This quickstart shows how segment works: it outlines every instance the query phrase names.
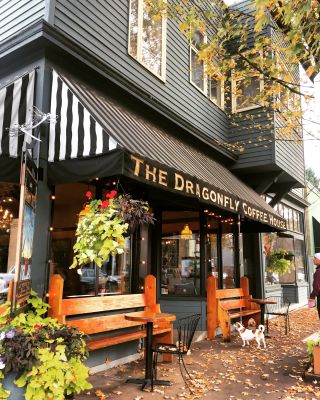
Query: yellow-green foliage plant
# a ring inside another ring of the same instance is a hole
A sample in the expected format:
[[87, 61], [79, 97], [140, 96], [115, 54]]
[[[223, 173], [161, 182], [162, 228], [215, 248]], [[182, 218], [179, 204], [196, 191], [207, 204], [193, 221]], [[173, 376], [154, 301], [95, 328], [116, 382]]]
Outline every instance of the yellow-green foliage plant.
[[89, 371], [84, 362], [88, 355], [82, 333], [75, 328], [64, 325], [49, 317], [43, 317], [49, 306], [32, 291], [27, 310], [19, 313], [11, 319], [9, 311], [11, 306], [7, 302], [7, 310], [0, 317], [0, 399], [11, 399], [10, 392], [3, 387], [2, 382], [7, 374], [15, 373], [15, 378], [14, 384], [20, 388], [25, 388], [25, 400], [62, 400], [69, 395], [90, 389], [92, 385], [88, 382]]

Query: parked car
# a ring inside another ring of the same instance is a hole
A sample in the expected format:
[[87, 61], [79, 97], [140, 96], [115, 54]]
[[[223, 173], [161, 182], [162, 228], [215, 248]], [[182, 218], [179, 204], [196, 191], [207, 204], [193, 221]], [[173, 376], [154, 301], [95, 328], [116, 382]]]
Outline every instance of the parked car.
[[10, 281], [14, 279], [15, 273], [15, 269], [13, 268], [10, 272], [4, 273], [0, 273], [0, 293], [7, 293]]
[[[91, 267], [85, 267], [81, 268], [80, 281], [80, 282], [91, 286], [95, 286], [96, 278], [96, 269]], [[107, 278], [99, 268], [99, 285], [102, 285], [106, 283]]]

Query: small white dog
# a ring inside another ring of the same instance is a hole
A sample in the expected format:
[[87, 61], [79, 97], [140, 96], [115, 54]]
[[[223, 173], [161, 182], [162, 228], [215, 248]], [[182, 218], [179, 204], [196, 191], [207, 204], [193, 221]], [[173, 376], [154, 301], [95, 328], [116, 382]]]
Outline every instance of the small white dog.
[[266, 344], [264, 335], [264, 331], [265, 329], [263, 325], [259, 325], [257, 329], [253, 329], [251, 330], [244, 327], [240, 322], [235, 322], [234, 326], [237, 330], [238, 331], [243, 342], [242, 348], [246, 346], [246, 344], [249, 345], [249, 341], [255, 339], [258, 345], [258, 348], [262, 348], [260, 347], [261, 341], [264, 345], [264, 348], [266, 348]]

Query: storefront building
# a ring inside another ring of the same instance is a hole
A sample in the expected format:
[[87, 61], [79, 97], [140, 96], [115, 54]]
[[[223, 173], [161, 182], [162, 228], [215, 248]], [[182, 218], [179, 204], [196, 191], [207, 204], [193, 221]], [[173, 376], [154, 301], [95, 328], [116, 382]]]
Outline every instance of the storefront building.
[[[30, 5], [30, 19], [0, 36], [0, 119], [1, 136], [0, 173], [1, 203], [9, 217], [3, 224], [0, 241], [1, 272], [11, 271], [16, 254], [15, 225], [19, 218], [20, 185], [19, 181], [21, 153], [24, 141], [31, 141], [25, 146], [38, 166], [36, 203], [32, 252], [28, 264], [33, 287], [42, 297], [47, 294], [49, 277], [58, 272], [65, 279], [64, 296], [108, 296], [123, 293], [136, 293], [142, 290], [144, 277], [150, 272], [157, 277], [157, 295], [162, 311], [172, 312], [179, 317], [196, 312], [202, 314], [199, 330], [206, 331], [206, 280], [209, 275], [217, 276], [221, 288], [238, 287], [241, 275], [249, 276], [251, 294], [258, 296], [267, 295], [269, 282], [285, 293], [286, 287], [294, 282], [295, 286], [307, 276], [304, 252], [304, 206], [292, 207], [291, 218], [283, 210], [291, 205], [284, 198], [290, 189], [304, 184], [302, 145], [290, 144], [285, 148], [274, 141], [270, 148], [250, 146], [245, 154], [236, 156], [218, 143], [234, 140], [224, 108], [221, 81], [208, 94], [199, 89], [209, 84], [199, 71], [188, 74], [190, 51], [197, 51], [182, 40], [175, 23], [162, 21], [156, 32], [163, 41], [149, 54], [141, 52], [141, 36], [134, 27], [134, 7], [143, 2], [121, 1], [117, 7], [110, 1], [105, 1], [108, 11], [99, 5], [71, 1], [67, 3], [58, 1]], [[85, 194], [89, 189], [97, 199], [114, 189], [148, 201], [154, 213], [155, 224], [141, 227], [128, 235], [124, 254], [107, 258], [101, 269], [92, 264], [83, 266], [80, 270], [70, 270], [77, 221], [86, 201]], [[275, 236], [279, 246], [294, 248], [296, 256], [295, 277], [271, 278], [265, 273], [264, 245]], [[32, 105], [49, 117], [32, 130], [34, 138], [24, 132], [9, 134], [8, 128], [29, 122], [30, 104], [13, 113], [14, 104], [24, 104], [31, 90], [24, 79], [34, 76]], [[132, 353], [132, 346], [125, 344], [116, 348], [111, 358], [123, 358]], [[267, 205], [266, 193], [273, 193], [276, 204]], [[104, 360], [102, 351], [91, 364], [102, 364]], [[256, 108], [245, 112], [262, 115], [265, 110]], [[18, 21], [13, 8], [6, 18]], [[11, 152], [13, 139], [17, 142], [17, 151]], [[295, 163], [288, 164], [289, 157], [295, 157]], [[303, 296], [295, 295], [295, 301], [299, 303]]]
[[[266, 296], [271, 295], [281, 295], [287, 299], [292, 303], [306, 304], [309, 292], [309, 287], [308, 268], [306, 268], [307, 262], [307, 249], [305, 239], [305, 229], [304, 210], [307, 204], [301, 196], [302, 190], [296, 190], [277, 204], [274, 208], [286, 221], [287, 231], [279, 233], [266, 233], [262, 234], [262, 238], [264, 249], [264, 272], [265, 290]], [[292, 267], [289, 271], [283, 274], [268, 272], [268, 260], [266, 255], [271, 251], [278, 249], [284, 249], [293, 255], [291, 263]], [[265, 200], [269, 203], [272, 197], [267, 195]]]

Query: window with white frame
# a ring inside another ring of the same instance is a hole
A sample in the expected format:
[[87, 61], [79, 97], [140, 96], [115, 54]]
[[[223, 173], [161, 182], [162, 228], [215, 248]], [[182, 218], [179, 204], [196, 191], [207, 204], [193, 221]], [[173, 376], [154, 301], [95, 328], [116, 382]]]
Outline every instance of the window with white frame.
[[194, 85], [207, 96], [207, 97], [221, 108], [225, 107], [224, 106], [224, 79], [216, 79], [207, 75], [206, 70], [206, 65], [204, 61], [199, 59], [199, 53], [202, 47], [207, 43], [207, 39], [205, 35], [198, 30], [194, 32], [190, 41], [190, 82]]
[[249, 77], [233, 78], [232, 81], [232, 111], [235, 112], [244, 111], [260, 107], [262, 106], [259, 103], [259, 96], [263, 89], [263, 78], [259, 75], [254, 75]]
[[190, 79], [193, 84], [198, 87], [201, 91], [205, 92], [206, 86], [205, 65], [203, 60], [199, 60], [198, 54], [202, 47], [206, 42], [206, 37], [198, 30], [193, 33], [190, 43]]
[[211, 76], [208, 80], [208, 95], [210, 99], [211, 100], [222, 109], [224, 108], [224, 80], [222, 79], [216, 79], [212, 77]]
[[276, 59], [277, 69], [279, 73], [278, 78], [284, 82], [288, 87], [279, 83], [276, 88], [276, 94], [275, 99], [277, 107], [281, 112], [293, 111], [298, 109], [300, 106], [300, 100], [298, 96], [294, 92], [290, 91], [289, 87], [293, 87], [294, 77], [290, 71], [290, 67], [285, 59], [283, 55], [276, 53]]
[[130, 0], [129, 25], [129, 54], [133, 57], [149, 70], [163, 80], [165, 77], [165, 56], [166, 48], [165, 44], [166, 38], [166, 20], [164, 16], [153, 15], [144, 0]]

